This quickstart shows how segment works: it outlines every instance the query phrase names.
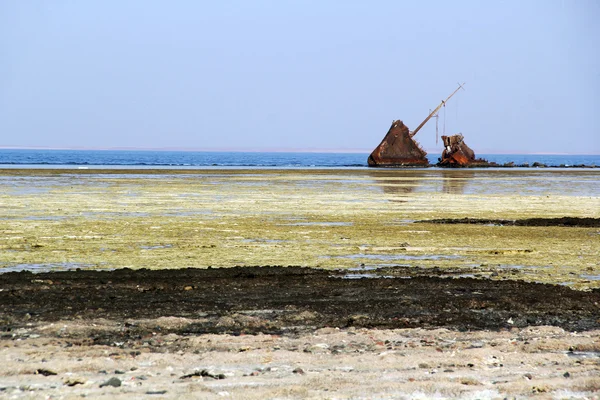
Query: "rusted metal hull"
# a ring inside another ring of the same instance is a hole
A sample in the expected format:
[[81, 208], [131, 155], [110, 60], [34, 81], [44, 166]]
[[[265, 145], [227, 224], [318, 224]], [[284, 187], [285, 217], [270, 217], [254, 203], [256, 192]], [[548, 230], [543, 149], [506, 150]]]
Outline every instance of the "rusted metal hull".
[[446, 136], [441, 136], [444, 145], [444, 149], [437, 165], [441, 167], [476, 167], [493, 166], [495, 164], [483, 159], [476, 159], [474, 151], [465, 143], [463, 135], [457, 134], [458, 135]]
[[401, 120], [394, 120], [388, 132], [381, 142], [373, 151], [368, 158], [368, 165], [372, 167], [394, 167], [417, 166], [429, 166], [427, 154], [411, 136], [409, 130]]

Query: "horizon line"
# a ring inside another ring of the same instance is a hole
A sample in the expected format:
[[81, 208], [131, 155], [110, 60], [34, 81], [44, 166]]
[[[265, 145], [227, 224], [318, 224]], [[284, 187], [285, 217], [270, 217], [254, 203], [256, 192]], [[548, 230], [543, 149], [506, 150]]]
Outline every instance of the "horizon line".
[[[193, 148], [171, 147], [145, 147], [128, 147], [124, 146], [112, 147], [63, 147], [41, 146], [0, 146], [0, 150], [40, 150], [63, 151], [149, 151], [166, 152], [170, 151], [193, 152], [223, 152], [246, 153], [327, 153], [350, 154], [360, 154], [358, 153], [370, 154], [373, 150], [350, 148], [345, 148], [335, 149], [327, 148], [323, 149], [317, 148]], [[581, 153], [559, 152], [510, 152], [482, 151], [477, 154], [504, 155], [580, 155], [593, 156], [600, 155], [600, 153]], [[436, 153], [439, 149], [426, 149], [426, 153]]]

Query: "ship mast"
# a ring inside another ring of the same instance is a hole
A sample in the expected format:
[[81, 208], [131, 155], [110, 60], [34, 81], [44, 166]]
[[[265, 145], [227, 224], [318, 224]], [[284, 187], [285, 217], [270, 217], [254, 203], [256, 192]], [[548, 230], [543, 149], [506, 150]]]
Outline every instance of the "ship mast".
[[444, 104], [457, 92], [462, 88], [464, 90], [463, 86], [461, 86], [465, 84], [464, 82], [462, 85], [460, 83], [458, 88], [444, 100], [439, 104], [437, 108], [432, 111], [429, 115], [414, 131], [410, 133], [410, 137], [412, 137], [428, 122], [431, 117], [435, 115]]

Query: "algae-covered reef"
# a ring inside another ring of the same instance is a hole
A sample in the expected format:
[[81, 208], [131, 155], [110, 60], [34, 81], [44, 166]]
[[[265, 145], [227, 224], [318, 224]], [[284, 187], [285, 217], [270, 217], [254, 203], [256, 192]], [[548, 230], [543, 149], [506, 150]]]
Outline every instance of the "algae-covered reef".
[[556, 283], [583, 289], [600, 287], [600, 232], [597, 227], [478, 224], [439, 224], [430, 220], [468, 218], [512, 221], [530, 218], [600, 217], [600, 173], [593, 170], [376, 170], [369, 169], [319, 170], [211, 170], [0, 170], [0, 266], [4, 271], [15, 270], [81, 269], [216, 267], [267, 265], [298, 265], [331, 269], [388, 269], [396, 267], [445, 268], [457, 275]]

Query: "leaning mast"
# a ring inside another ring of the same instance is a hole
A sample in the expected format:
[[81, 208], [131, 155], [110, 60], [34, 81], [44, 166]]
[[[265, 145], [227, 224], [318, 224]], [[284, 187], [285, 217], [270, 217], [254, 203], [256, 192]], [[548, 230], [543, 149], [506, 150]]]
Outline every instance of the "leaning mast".
[[436, 114], [443, 105], [457, 92], [462, 88], [464, 90], [463, 86], [461, 86], [465, 84], [464, 82], [462, 85], [460, 83], [458, 88], [444, 100], [439, 104], [437, 108], [432, 111], [429, 115], [414, 131], [410, 133], [410, 138], [414, 137], [419, 130], [427, 123], [432, 116]]

